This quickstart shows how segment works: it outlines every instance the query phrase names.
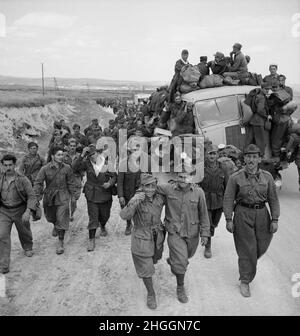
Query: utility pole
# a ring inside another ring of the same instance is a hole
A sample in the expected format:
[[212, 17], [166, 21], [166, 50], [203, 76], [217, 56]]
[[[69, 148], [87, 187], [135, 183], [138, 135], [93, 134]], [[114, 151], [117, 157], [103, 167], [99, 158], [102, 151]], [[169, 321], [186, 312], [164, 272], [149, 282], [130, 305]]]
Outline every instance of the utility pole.
[[54, 76], [54, 82], [55, 92], [59, 95], [61, 96], [62, 94], [59, 88], [56, 78]]
[[43, 97], [44, 95], [44, 71], [43, 62], [42, 64], [42, 85]]

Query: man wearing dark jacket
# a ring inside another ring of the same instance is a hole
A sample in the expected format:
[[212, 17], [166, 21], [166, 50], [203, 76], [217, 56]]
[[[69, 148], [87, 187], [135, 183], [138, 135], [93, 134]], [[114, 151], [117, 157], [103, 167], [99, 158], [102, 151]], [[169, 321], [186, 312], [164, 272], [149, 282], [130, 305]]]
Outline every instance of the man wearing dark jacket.
[[279, 86], [280, 88], [285, 90], [291, 97], [291, 101], [293, 98], [293, 90], [292, 88], [285, 85], [286, 77], [286, 76], [282, 74], [280, 75], [279, 76]]
[[251, 107], [253, 112], [253, 115], [250, 120], [248, 125], [246, 127], [246, 132], [245, 147], [251, 144], [255, 144], [259, 147], [261, 152], [261, 156], [263, 156], [265, 152], [266, 140], [266, 134], [265, 125], [266, 121], [270, 118], [269, 115], [269, 111], [268, 100], [266, 94], [270, 88], [268, 83], [263, 83], [261, 89], [256, 89], [257, 93], [256, 92], [255, 98]]
[[207, 63], [208, 68], [210, 68], [213, 74], [223, 75], [224, 73], [224, 72], [228, 71], [228, 67], [227, 62], [225, 58], [225, 55], [221, 52], [217, 52], [214, 54], [215, 60], [213, 61], [211, 61]]
[[207, 62], [207, 56], [201, 56], [200, 58], [200, 62], [197, 66], [199, 70], [201, 75], [200, 80], [206, 76], [207, 75], [209, 75], [209, 68]]
[[[127, 161], [127, 171], [125, 172], [120, 172], [118, 173], [117, 182], [117, 186], [119, 202], [122, 210], [127, 204], [134, 195], [140, 184], [140, 175], [141, 173], [139, 169], [137, 172], [132, 172]], [[131, 234], [132, 224], [131, 219], [127, 220], [127, 224], [125, 232], [125, 235], [129, 235]], [[134, 151], [134, 148], [130, 148], [128, 150], [130, 156]]]
[[0, 273], [4, 274], [9, 272], [11, 245], [11, 240], [10, 236], [13, 223], [16, 226], [21, 244], [26, 256], [31, 257], [33, 254], [32, 248], [33, 244], [33, 239], [30, 227], [30, 213], [36, 209], [36, 198], [30, 182], [26, 176], [22, 175], [15, 171], [16, 157], [10, 154], [6, 154], [1, 158], [2, 167], [2, 171], [0, 175], [0, 193], [1, 197], [0, 206]]
[[105, 163], [105, 157], [98, 154], [95, 146], [91, 145], [84, 148], [82, 153], [78, 159], [73, 164], [73, 169], [75, 173], [79, 173], [86, 172], [87, 181], [86, 182], [83, 189], [87, 202], [89, 221], [88, 227], [89, 233], [88, 251], [93, 251], [95, 248], [95, 237], [96, 231], [100, 223], [101, 231], [100, 236], [107, 236], [107, 232], [105, 226], [110, 217], [110, 212], [112, 204], [112, 188], [116, 182], [116, 173], [109, 169]]

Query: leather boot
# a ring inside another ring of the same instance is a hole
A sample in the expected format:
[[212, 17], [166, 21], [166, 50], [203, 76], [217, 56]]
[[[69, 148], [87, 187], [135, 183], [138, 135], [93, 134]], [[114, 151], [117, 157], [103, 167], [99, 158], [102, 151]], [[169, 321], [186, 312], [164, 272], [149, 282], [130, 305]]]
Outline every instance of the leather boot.
[[57, 248], [56, 250], [56, 254], [57, 254], [59, 255], [64, 253], [64, 241], [59, 239], [58, 242]]
[[157, 305], [155, 293], [153, 287], [153, 282], [151, 277], [149, 278], [143, 278], [143, 281], [147, 290], [147, 307], [150, 309], [156, 309], [157, 307]]
[[108, 235], [107, 231], [106, 230], [105, 226], [100, 226], [101, 231], [100, 232], [100, 236], [104, 237]]
[[240, 286], [240, 291], [242, 295], [242, 296], [246, 297], [250, 297], [251, 296], [249, 284], [241, 281]]
[[211, 239], [209, 236], [207, 244], [205, 246], [204, 254], [205, 258], [210, 258], [212, 257], [211, 246]]
[[91, 238], [93, 239], [89, 239], [87, 249], [88, 252], [94, 251], [95, 247], [95, 238]]
[[56, 228], [54, 227], [52, 231], [52, 235], [53, 237], [57, 237], [58, 235]]
[[125, 235], [130, 235], [131, 233], [132, 228], [132, 224], [130, 220], [129, 223], [128, 221], [126, 227], [125, 231]]
[[186, 294], [184, 286], [177, 286], [177, 296], [178, 300], [182, 303], [186, 303], [188, 302], [188, 298]]

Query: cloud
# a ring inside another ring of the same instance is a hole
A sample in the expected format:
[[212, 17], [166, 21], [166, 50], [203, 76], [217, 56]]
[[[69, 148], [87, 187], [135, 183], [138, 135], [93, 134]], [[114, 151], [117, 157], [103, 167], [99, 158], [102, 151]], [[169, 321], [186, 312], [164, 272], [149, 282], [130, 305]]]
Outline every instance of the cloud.
[[55, 29], [63, 29], [71, 27], [76, 22], [77, 17], [58, 14], [54, 13], [40, 12], [32, 12], [34, 13], [29, 13], [25, 15], [19, 19], [14, 22], [14, 26], [19, 27], [35, 27]]

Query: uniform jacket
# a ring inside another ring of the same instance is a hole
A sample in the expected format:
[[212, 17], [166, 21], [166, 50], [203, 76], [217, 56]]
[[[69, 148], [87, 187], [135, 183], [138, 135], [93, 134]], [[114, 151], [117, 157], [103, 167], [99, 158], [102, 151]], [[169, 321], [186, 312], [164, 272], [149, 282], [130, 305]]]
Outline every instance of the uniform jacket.
[[181, 237], [191, 238], [196, 237], [200, 234], [201, 237], [210, 237], [210, 224], [206, 204], [205, 195], [202, 189], [194, 184], [190, 184], [188, 190], [183, 191], [174, 183], [167, 183], [165, 184], [158, 184], [157, 191], [164, 196], [165, 207], [165, 219], [164, 223], [167, 231], [170, 233], [179, 233]]
[[41, 158], [39, 154], [33, 157], [32, 155], [28, 154], [26, 155], [25, 155], [21, 162], [19, 169], [19, 171], [25, 175], [31, 182], [33, 184], [38, 173], [42, 166], [44, 166], [46, 162], [43, 158]]
[[[149, 257], [154, 255], [154, 249], [155, 245], [161, 245], [164, 240], [164, 229], [161, 222], [161, 214], [164, 203], [164, 198], [156, 193], [151, 201], [145, 198], [145, 200], [139, 203], [130, 203], [121, 210], [120, 217], [125, 220], [129, 220], [133, 219], [134, 224], [133, 231], [131, 235], [131, 250], [133, 254], [141, 256]], [[156, 233], [156, 243], [153, 234], [154, 230]]]
[[134, 195], [140, 184], [140, 171], [138, 172], [132, 172], [129, 171], [125, 172], [120, 172], [118, 173], [117, 182], [118, 198], [123, 197], [128, 201]]
[[212, 210], [219, 209], [223, 207], [223, 197], [225, 192], [226, 184], [226, 175], [224, 171], [221, 167], [220, 163], [217, 163], [214, 167], [210, 167], [206, 161], [204, 171], [204, 177], [200, 184], [200, 185], [203, 190], [205, 194], [207, 207], [208, 210]]
[[267, 83], [271, 86], [279, 86], [280, 82], [279, 84], [279, 75], [277, 74], [273, 75], [268, 75], [263, 78], [263, 82]]
[[252, 177], [248, 174], [244, 168], [235, 173], [230, 176], [225, 192], [223, 205], [223, 209], [226, 219], [232, 219], [232, 214], [236, 205], [241, 202], [249, 204], [255, 204], [265, 202], [269, 203], [272, 219], [278, 219], [280, 212], [279, 202], [274, 181], [272, 175], [267, 171], [259, 169], [257, 173]]
[[267, 98], [261, 89], [258, 94], [255, 97], [255, 107], [256, 111], [254, 112], [252, 117], [249, 122], [250, 125], [260, 126], [264, 126], [265, 122], [266, 121], [269, 114], [269, 109], [268, 102]]
[[243, 53], [241, 52], [239, 52], [235, 54], [232, 66], [230, 66], [229, 71], [229, 72], [233, 72], [244, 73], [248, 71], [248, 68], [246, 59]]
[[[18, 193], [18, 197], [23, 201], [27, 203], [27, 209], [36, 210], [37, 199], [36, 199], [34, 191], [30, 182], [28, 178], [20, 173], [16, 172], [15, 175], [15, 185]], [[4, 176], [4, 173], [0, 173], [0, 188], [2, 188]], [[0, 204], [1, 202], [1, 191], [3, 190], [0, 190]]]
[[[58, 205], [62, 205], [69, 202], [71, 197], [78, 198], [76, 184], [72, 170], [70, 166], [64, 163], [62, 163], [58, 169], [52, 160], [46, 165], [42, 167], [38, 174], [34, 184], [34, 189], [36, 196], [39, 201], [43, 198], [44, 205], [49, 206]], [[44, 190], [44, 181], [46, 183], [46, 187]]]
[[111, 188], [105, 189], [102, 185], [109, 181], [111, 186], [115, 186], [117, 174], [113, 172], [101, 172], [96, 176], [93, 166], [91, 162], [88, 158], [83, 158], [81, 155], [73, 164], [73, 169], [75, 173], [79, 173], [86, 172], [87, 181], [86, 182], [83, 189], [83, 193], [85, 194], [87, 200], [96, 203], [104, 203], [112, 200], [112, 192]]

